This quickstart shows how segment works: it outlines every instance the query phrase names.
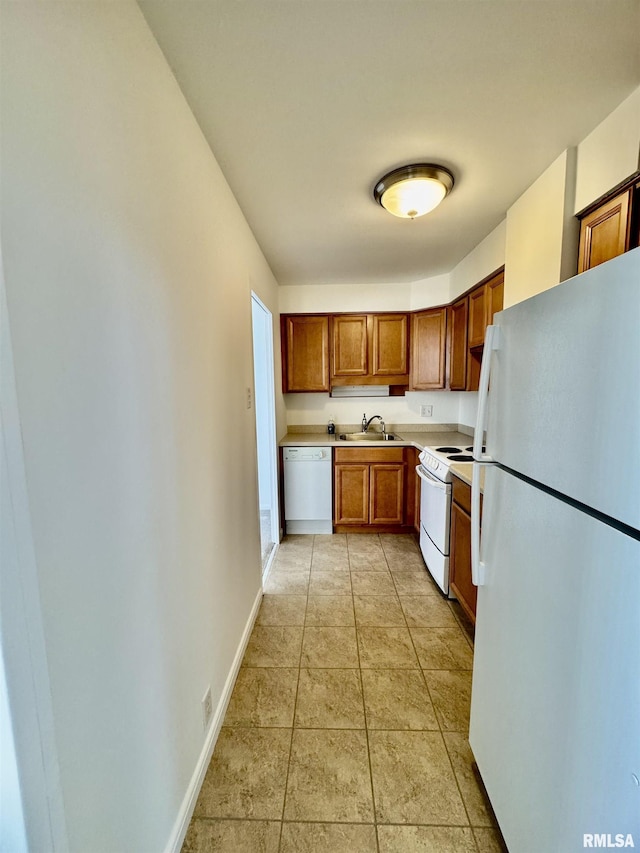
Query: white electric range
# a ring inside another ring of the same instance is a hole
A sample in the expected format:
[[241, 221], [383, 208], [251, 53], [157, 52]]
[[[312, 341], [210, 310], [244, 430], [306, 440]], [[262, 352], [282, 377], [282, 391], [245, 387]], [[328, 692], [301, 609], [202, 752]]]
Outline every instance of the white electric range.
[[448, 445], [442, 446], [427, 447], [419, 454], [420, 464], [415, 468], [421, 480], [420, 523], [420, 546], [427, 568], [444, 594], [453, 597], [449, 592], [449, 566], [452, 475], [450, 469], [453, 463], [473, 463], [472, 446]]

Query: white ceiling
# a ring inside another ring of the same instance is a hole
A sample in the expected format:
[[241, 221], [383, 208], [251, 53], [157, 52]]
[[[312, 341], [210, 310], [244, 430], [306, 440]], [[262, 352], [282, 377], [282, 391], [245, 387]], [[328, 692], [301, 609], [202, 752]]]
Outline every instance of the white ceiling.
[[[449, 271], [502, 220], [507, 209], [564, 149], [579, 142], [640, 83], [639, 0], [548, 0], [240, 0], [138, 0], [141, 7], [279, 283], [294, 284], [408, 282]], [[452, 195], [431, 215], [412, 221], [393, 218], [372, 200], [372, 186], [383, 173], [402, 164], [420, 161], [442, 163], [456, 175]]]

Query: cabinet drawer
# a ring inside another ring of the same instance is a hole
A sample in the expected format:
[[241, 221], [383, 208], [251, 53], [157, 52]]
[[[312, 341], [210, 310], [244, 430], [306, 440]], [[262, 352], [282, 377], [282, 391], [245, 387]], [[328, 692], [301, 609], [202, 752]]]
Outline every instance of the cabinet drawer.
[[382, 448], [367, 446], [369, 447], [336, 447], [334, 451], [334, 460], [335, 464], [342, 463], [399, 463], [403, 462], [403, 454], [404, 448], [400, 447], [392, 448]]
[[452, 480], [452, 497], [454, 502], [464, 509], [467, 513], [471, 514], [471, 487], [457, 477], [455, 475]]

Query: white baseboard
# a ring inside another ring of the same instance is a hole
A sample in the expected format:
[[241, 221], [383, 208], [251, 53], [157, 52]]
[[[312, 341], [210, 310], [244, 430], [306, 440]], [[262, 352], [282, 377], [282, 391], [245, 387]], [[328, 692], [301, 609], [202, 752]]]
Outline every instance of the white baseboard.
[[262, 582], [263, 588], [268, 577], [272, 569], [274, 564], [275, 558], [279, 549], [279, 544], [276, 544], [272, 550], [264, 570], [262, 577]]
[[239, 645], [217, 706], [203, 747], [165, 849], [165, 853], [180, 853], [195, 807], [196, 803], [224, 718], [237, 676], [261, 603], [263, 593], [261, 588], [256, 597]]

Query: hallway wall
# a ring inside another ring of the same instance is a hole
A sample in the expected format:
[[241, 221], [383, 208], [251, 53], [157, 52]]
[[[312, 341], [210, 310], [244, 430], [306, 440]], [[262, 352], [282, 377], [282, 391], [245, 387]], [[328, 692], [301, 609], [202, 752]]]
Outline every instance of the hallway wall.
[[[250, 292], [253, 288], [278, 320], [277, 284], [135, 2], [5, 3], [2, 9], [2, 240], [19, 412], [53, 712], [54, 735], [70, 849], [80, 851], [159, 851], [166, 847], [205, 742], [200, 701], [210, 683], [216, 708], [261, 585], [254, 411], [246, 409], [246, 388], [253, 386]], [[285, 431], [284, 404], [278, 391], [278, 434]]]

